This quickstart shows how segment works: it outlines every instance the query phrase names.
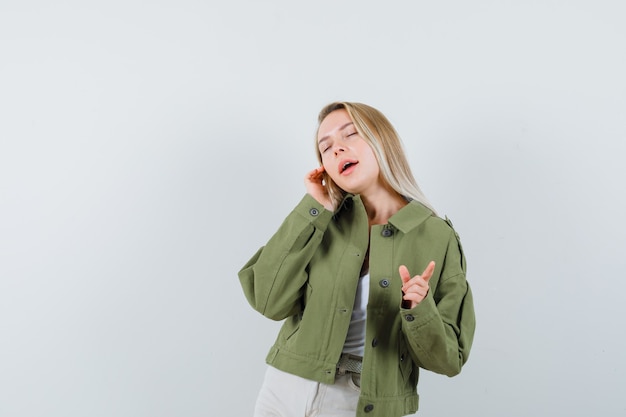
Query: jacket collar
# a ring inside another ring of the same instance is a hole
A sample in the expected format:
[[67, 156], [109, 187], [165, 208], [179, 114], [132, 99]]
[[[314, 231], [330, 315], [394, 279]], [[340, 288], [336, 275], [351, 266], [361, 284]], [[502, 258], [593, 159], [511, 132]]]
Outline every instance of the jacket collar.
[[[432, 211], [422, 204], [414, 200], [409, 200], [408, 204], [390, 217], [388, 223], [402, 232], [406, 234], [413, 229], [418, 226], [429, 218], [434, 215]], [[344, 210], [352, 210], [355, 204], [363, 205], [359, 195], [350, 194], [346, 194], [335, 214], [338, 218]]]
[[432, 211], [422, 204], [412, 199], [408, 204], [397, 212], [389, 219], [389, 223], [404, 233], [407, 233], [418, 226], [429, 218], [434, 215]]

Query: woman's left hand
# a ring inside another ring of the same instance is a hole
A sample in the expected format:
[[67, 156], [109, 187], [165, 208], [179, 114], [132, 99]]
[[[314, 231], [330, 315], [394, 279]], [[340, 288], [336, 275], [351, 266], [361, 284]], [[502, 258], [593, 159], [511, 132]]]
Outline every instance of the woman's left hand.
[[401, 265], [399, 268], [399, 273], [403, 283], [402, 289], [403, 293], [403, 299], [408, 303], [407, 308], [413, 308], [425, 298], [429, 290], [429, 281], [433, 274], [435, 266], [435, 262], [431, 261], [422, 274], [411, 277], [410, 273], [405, 265]]

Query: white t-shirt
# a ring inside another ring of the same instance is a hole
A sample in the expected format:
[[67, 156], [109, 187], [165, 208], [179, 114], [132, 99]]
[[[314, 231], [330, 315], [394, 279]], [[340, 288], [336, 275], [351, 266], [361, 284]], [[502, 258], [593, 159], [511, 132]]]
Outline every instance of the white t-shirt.
[[360, 356], [364, 356], [364, 351], [366, 324], [366, 311], [369, 293], [369, 283], [370, 279], [369, 272], [359, 279], [359, 282], [355, 298], [355, 302], [345, 343], [344, 342], [343, 352]]

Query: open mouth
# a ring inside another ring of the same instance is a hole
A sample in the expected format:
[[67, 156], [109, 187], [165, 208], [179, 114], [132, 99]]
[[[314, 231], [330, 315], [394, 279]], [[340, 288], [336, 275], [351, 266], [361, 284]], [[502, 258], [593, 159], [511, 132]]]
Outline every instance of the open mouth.
[[344, 160], [346, 161], [342, 161], [339, 166], [339, 172], [340, 174], [343, 173], [352, 167], [358, 164], [358, 161], [350, 160]]

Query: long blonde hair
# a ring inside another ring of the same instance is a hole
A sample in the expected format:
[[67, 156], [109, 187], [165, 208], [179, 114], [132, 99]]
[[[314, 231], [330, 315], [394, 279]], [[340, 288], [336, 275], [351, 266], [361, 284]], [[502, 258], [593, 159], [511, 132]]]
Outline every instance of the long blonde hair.
[[[386, 185], [407, 199], [414, 199], [430, 209], [435, 215], [436, 212], [419, 187], [413, 175], [409, 165], [399, 136], [389, 120], [378, 110], [365, 104], [350, 102], [334, 102], [325, 106], [320, 112], [318, 118], [318, 127], [329, 114], [336, 110], [345, 109], [348, 113], [358, 133], [370, 146], [378, 162], [381, 175]], [[329, 176], [325, 174], [325, 185], [336, 208], [337, 208], [347, 193], [337, 185]], [[322, 157], [317, 144], [317, 131], [316, 134], [316, 151], [318, 160], [322, 165]]]

